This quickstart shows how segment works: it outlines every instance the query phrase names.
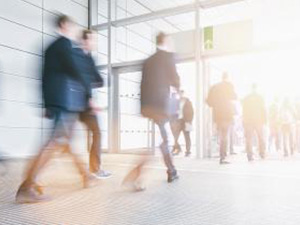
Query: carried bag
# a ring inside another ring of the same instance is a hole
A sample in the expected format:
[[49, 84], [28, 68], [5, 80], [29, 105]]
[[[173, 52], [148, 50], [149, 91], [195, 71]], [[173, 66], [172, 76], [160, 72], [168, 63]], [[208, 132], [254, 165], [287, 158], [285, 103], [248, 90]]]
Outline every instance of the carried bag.
[[66, 100], [67, 110], [73, 112], [82, 112], [86, 110], [88, 106], [88, 102], [86, 90], [85, 89], [81, 83], [75, 80], [68, 79], [66, 82]]

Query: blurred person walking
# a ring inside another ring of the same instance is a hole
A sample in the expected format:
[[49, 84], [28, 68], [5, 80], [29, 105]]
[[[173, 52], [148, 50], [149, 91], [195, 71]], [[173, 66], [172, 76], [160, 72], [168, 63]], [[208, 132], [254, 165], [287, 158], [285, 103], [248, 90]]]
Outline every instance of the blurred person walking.
[[181, 133], [181, 131], [184, 135], [186, 145], [186, 149], [185, 156], [189, 156], [191, 153], [191, 142], [190, 133], [192, 130], [192, 124], [194, 113], [193, 107], [191, 101], [184, 95], [184, 91], [180, 91], [179, 108], [179, 110], [178, 117], [170, 122], [171, 127], [174, 138], [174, 142], [173, 153], [174, 155], [178, 155], [181, 151], [181, 147], [179, 143], [178, 142], [179, 137]]
[[270, 151], [273, 145], [273, 142], [275, 142], [275, 147], [276, 151], [279, 151], [280, 149], [280, 139], [281, 133], [280, 124], [279, 105], [279, 99], [277, 98], [275, 98], [269, 108], [268, 118], [269, 122], [269, 133], [270, 131], [269, 138], [269, 151]]
[[[158, 127], [163, 141], [160, 147], [161, 152], [163, 156], [164, 162], [167, 168], [167, 181], [172, 182], [178, 178], [177, 172], [173, 163], [172, 157], [169, 150], [168, 134], [165, 126], [169, 121], [174, 112], [170, 112], [172, 107], [170, 107], [170, 88], [173, 87], [179, 90], [179, 77], [177, 73], [173, 54], [167, 51], [167, 36], [163, 33], [159, 33], [156, 38], [157, 46], [157, 52], [146, 60], [143, 65], [141, 87], [141, 114], [145, 117], [153, 120]], [[140, 177], [143, 166], [147, 161], [147, 159], [142, 159], [140, 163], [126, 176], [123, 183], [136, 183]], [[140, 190], [139, 186], [136, 190]]]
[[265, 157], [265, 153], [266, 147], [264, 135], [264, 126], [267, 122], [265, 105], [263, 97], [257, 92], [257, 85], [253, 84], [252, 88], [252, 92], [247, 96], [245, 98], [242, 103], [243, 107], [243, 120], [245, 132], [246, 144], [246, 149], [248, 161], [254, 161], [253, 154], [253, 142], [255, 135], [257, 136], [259, 149], [259, 154], [262, 159], [266, 158]]
[[222, 77], [222, 81], [216, 84], [210, 88], [207, 99], [207, 104], [212, 108], [213, 112], [213, 118], [215, 123], [217, 127], [218, 135], [220, 142], [220, 164], [227, 164], [229, 163], [226, 159], [227, 150], [228, 146], [228, 138], [230, 126], [232, 125], [235, 112], [234, 102], [237, 98], [234, 88], [233, 84], [229, 80], [229, 75], [225, 72]]
[[293, 136], [294, 130], [294, 124], [296, 120], [295, 110], [294, 109], [288, 97], [286, 97], [283, 101], [282, 105], [280, 109], [280, 121], [282, 133], [283, 144], [284, 152], [284, 156], [286, 156], [293, 155], [295, 146], [294, 145], [294, 134]]
[[[79, 68], [84, 76], [84, 78], [91, 88], [90, 93], [93, 93], [93, 90], [103, 87], [104, 82], [96, 67], [95, 63], [91, 55], [91, 52], [96, 49], [97, 44], [96, 33], [90, 30], [84, 30], [82, 33], [80, 43], [81, 41], [81, 48], [75, 48], [75, 54], [78, 59]], [[111, 173], [102, 169], [101, 168], [101, 132], [98, 118], [97, 113], [100, 109], [95, 110], [97, 106], [89, 106], [84, 112], [80, 112], [80, 120], [86, 125], [88, 129], [92, 134], [92, 141], [91, 148], [89, 152], [89, 169], [92, 175], [99, 179], [107, 178], [111, 176]]]
[[295, 145], [294, 143], [295, 149], [296, 151], [300, 152], [300, 99], [298, 98], [296, 98], [295, 103], [295, 113], [296, 123], [295, 140]]
[[43, 193], [41, 188], [36, 181], [38, 175], [52, 157], [56, 150], [67, 153], [71, 156], [82, 178], [84, 187], [88, 186], [90, 179], [89, 175], [78, 156], [71, 152], [69, 141], [72, 135], [72, 131], [74, 124], [78, 118], [78, 114], [85, 111], [88, 105], [91, 96], [89, 84], [80, 72], [78, 65], [78, 58], [75, 57], [73, 47], [77, 32], [77, 26], [69, 16], [61, 15], [56, 22], [60, 36], [48, 47], [45, 53], [43, 74], [42, 79], [42, 88], [44, 104], [46, 111], [46, 117], [53, 119], [53, 132], [46, 144], [41, 149], [28, 168], [25, 179], [18, 189], [15, 200], [19, 203], [33, 203], [43, 201], [48, 199]]

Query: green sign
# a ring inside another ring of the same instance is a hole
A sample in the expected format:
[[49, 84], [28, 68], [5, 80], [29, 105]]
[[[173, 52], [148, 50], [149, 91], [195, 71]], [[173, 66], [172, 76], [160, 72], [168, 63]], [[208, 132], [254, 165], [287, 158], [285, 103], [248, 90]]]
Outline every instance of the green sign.
[[207, 50], [213, 49], [214, 45], [213, 47], [213, 26], [209, 26], [211, 27], [205, 27], [204, 30], [204, 49]]

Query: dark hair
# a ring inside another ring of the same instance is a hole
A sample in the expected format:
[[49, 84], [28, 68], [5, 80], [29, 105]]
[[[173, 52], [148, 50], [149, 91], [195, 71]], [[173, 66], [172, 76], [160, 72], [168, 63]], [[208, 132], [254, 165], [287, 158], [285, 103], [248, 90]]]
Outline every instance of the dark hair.
[[82, 38], [83, 40], [87, 40], [88, 39], [90, 34], [93, 34], [94, 31], [89, 29], [86, 29], [82, 31]]
[[68, 23], [74, 23], [74, 22], [69, 16], [65, 15], [61, 15], [57, 18], [56, 22], [56, 26], [60, 28], [61, 28], [63, 24]]
[[161, 32], [156, 36], [156, 44], [159, 45], [163, 44], [164, 42], [166, 37], [167, 37], [165, 33]]

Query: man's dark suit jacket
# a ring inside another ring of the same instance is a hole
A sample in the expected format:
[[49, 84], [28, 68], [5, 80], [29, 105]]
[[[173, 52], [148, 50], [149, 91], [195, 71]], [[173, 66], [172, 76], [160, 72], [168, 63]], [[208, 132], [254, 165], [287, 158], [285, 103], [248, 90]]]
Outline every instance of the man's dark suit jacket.
[[74, 48], [74, 53], [78, 63], [79, 68], [84, 77], [84, 78], [89, 85], [90, 88], [98, 88], [103, 87], [104, 83], [103, 79], [99, 73], [96, 66], [94, 61], [91, 55], [86, 53], [80, 48], [78, 47], [79, 48]]
[[147, 117], [156, 121], [164, 120], [169, 119], [172, 112], [170, 112], [170, 87], [172, 86], [179, 89], [179, 77], [177, 73], [174, 58], [172, 54], [165, 51], [159, 50], [144, 62], [142, 73], [141, 90], [141, 112], [143, 116]]
[[229, 82], [220, 82], [212, 87], [209, 91], [207, 100], [207, 104], [213, 109], [213, 115], [214, 121], [218, 124], [224, 122], [232, 122], [235, 112], [235, 108], [233, 102], [237, 98], [233, 85]]
[[49, 46], [45, 53], [45, 57], [43, 74], [42, 81], [42, 89], [44, 101], [46, 109], [57, 108], [72, 112], [78, 112], [85, 111], [88, 104], [88, 99], [91, 95], [91, 91], [88, 83], [81, 72], [80, 65], [80, 58], [76, 57], [70, 40], [61, 36]]

